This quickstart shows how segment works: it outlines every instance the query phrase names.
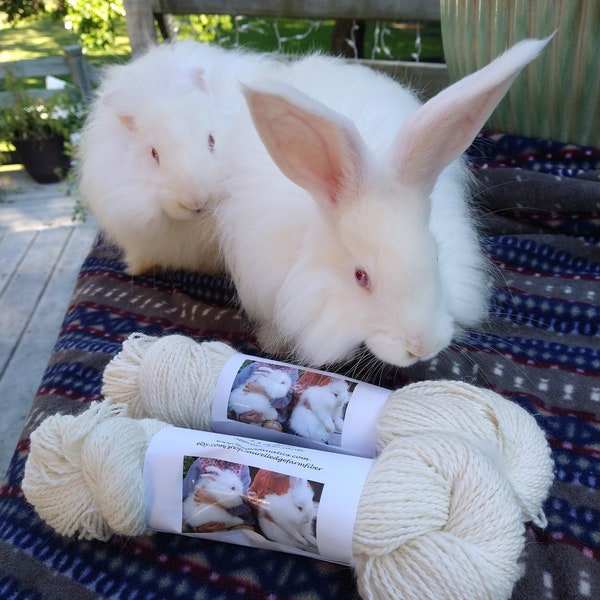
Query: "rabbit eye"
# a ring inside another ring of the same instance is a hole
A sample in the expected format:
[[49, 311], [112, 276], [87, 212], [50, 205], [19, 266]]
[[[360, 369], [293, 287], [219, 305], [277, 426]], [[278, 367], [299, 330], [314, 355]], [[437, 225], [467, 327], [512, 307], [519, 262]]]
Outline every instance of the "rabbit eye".
[[358, 267], [355, 271], [355, 280], [359, 286], [366, 289], [370, 289], [370, 279], [368, 273], [364, 270]]
[[160, 164], [160, 160], [158, 152], [155, 148], [152, 148], [151, 153], [151, 154], [153, 158], [156, 162], [158, 164]]
[[211, 134], [209, 134], [208, 139], [208, 148], [210, 152], [213, 152], [214, 151], [215, 143], [215, 139], [213, 135]]

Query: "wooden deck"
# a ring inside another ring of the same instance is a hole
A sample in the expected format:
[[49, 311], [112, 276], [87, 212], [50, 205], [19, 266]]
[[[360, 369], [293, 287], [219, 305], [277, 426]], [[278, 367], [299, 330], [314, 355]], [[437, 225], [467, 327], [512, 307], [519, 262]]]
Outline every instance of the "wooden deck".
[[0, 201], [0, 478], [5, 473], [54, 344], [75, 283], [79, 268], [91, 245], [97, 231], [96, 223], [90, 218], [84, 223], [72, 223], [74, 199], [66, 194], [65, 184], [36, 184], [23, 170], [0, 171], [0, 185], [3, 189]]

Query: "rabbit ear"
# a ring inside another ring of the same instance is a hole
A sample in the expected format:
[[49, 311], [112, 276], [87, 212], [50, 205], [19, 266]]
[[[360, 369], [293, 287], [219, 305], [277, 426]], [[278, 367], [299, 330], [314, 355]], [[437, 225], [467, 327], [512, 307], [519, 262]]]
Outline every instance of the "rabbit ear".
[[256, 129], [273, 160], [284, 174], [292, 181], [312, 194], [328, 211], [352, 197], [357, 197], [364, 177], [364, 145], [359, 133], [349, 120], [289, 86], [281, 84], [270, 84], [259, 88], [245, 86], [243, 91]]
[[204, 92], [208, 92], [209, 90], [207, 83], [205, 79], [205, 72], [203, 68], [197, 68], [192, 71], [191, 79], [197, 89]]
[[124, 127], [131, 132], [135, 133], [137, 131], [137, 127], [135, 119], [132, 115], [126, 114], [119, 114], [118, 117], [119, 120]]
[[486, 66], [448, 87], [423, 105], [403, 123], [396, 137], [394, 159], [400, 180], [407, 184], [419, 185], [430, 191], [439, 173], [466, 150], [501, 100], [520, 71], [541, 52], [551, 37], [544, 40], [522, 40]]
[[128, 112], [117, 108], [119, 101], [119, 95], [115, 90], [111, 90], [103, 93], [101, 97], [101, 102], [105, 105], [114, 107], [117, 112], [117, 118], [127, 130], [133, 133], [137, 132], [137, 125], [134, 116]]
[[207, 477], [208, 478], [215, 478], [223, 472], [221, 469], [213, 465], [210, 465], [205, 468], [205, 473], [202, 475]]
[[301, 489], [308, 486], [309, 485], [306, 479], [294, 476], [290, 476], [290, 487], [293, 488], [299, 488]]

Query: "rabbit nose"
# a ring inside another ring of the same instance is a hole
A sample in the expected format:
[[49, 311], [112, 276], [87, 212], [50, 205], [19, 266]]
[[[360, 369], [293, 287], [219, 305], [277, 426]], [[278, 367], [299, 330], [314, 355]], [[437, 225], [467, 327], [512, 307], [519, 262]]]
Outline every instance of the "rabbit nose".
[[425, 344], [422, 338], [412, 338], [407, 340], [406, 341], [406, 351], [409, 357], [409, 358], [420, 359], [428, 354], [428, 352], [425, 348]]
[[205, 207], [207, 199], [203, 197], [197, 197], [192, 200], [191, 205], [191, 210], [195, 212], [201, 212]]
[[197, 197], [191, 198], [186, 202], [180, 202], [180, 205], [184, 208], [192, 212], [197, 213], [202, 212], [205, 207], [206, 203], [206, 198]]

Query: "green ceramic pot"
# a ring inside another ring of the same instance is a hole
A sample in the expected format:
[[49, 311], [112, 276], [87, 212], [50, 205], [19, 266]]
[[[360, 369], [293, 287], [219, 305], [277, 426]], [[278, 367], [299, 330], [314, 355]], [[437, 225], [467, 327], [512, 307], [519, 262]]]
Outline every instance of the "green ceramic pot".
[[556, 35], [540, 56], [521, 73], [486, 125], [489, 130], [591, 146], [600, 147], [600, 0], [441, 0], [441, 21], [444, 51], [450, 79], [454, 81], [480, 68], [517, 41], [529, 37], [544, 38], [557, 31]]

